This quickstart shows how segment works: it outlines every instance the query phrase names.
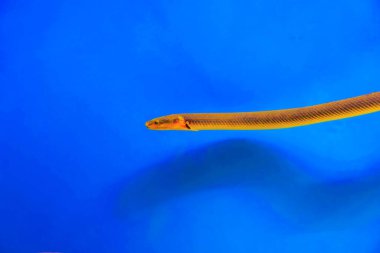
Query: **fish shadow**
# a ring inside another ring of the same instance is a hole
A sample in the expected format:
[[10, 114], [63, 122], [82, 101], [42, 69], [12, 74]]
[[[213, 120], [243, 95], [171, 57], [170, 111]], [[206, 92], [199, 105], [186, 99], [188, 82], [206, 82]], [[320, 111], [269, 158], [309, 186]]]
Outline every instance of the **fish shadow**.
[[210, 189], [236, 187], [260, 197], [269, 203], [278, 214], [284, 217], [294, 225], [305, 226], [346, 225], [356, 221], [363, 222], [363, 218], [370, 219], [379, 211], [379, 202], [376, 197], [380, 192], [380, 173], [375, 169], [364, 175], [332, 181], [310, 172], [309, 168], [282, 151], [261, 143], [241, 139], [218, 142], [190, 151], [149, 167], [121, 182], [117, 195], [117, 205], [116, 212], [121, 217], [132, 217], [136, 214], [154, 209], [154, 208], [171, 200], [196, 192], [206, 191]]

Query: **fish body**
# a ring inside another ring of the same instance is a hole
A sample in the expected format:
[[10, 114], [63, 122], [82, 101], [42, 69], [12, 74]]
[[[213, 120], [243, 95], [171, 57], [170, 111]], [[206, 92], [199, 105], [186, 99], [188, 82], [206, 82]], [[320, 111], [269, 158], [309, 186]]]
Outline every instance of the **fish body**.
[[215, 113], [192, 113], [174, 114], [156, 118], [146, 122], [146, 126], [150, 129], [155, 130], [190, 130], [194, 131], [205, 130], [265, 130], [287, 128], [296, 127], [325, 122], [363, 115], [380, 111], [380, 91], [372, 93], [342, 100], [310, 106], [287, 109], [263, 111], [251, 112]]

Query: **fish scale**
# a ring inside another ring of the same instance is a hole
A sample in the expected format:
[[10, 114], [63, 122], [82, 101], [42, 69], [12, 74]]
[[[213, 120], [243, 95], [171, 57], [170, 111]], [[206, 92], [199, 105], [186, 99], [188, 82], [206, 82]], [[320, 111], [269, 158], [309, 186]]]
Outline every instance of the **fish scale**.
[[375, 112], [380, 111], [380, 92], [374, 92], [374, 93], [332, 102], [312, 106], [288, 109], [253, 112], [221, 113], [196, 113], [179, 114], [177, 115], [184, 118], [191, 130], [254, 130], [277, 129], [301, 126], [352, 117]]

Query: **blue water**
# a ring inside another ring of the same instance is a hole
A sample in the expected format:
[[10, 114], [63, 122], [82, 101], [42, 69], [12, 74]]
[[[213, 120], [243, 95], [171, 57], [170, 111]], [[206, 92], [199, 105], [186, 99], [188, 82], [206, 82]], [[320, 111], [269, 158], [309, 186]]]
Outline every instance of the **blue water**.
[[321, 1], [261, 0], [128, 1], [114, 0], [103, 1], [75, 0], [37, 1], [1, 0], [0, 7], [0, 253], [44, 252], [248, 252], [380, 252], [380, 141], [380, 115], [376, 114], [306, 127], [274, 131], [159, 132], [146, 130], [143, 122], [154, 117], [179, 112], [250, 111], [304, 106], [379, 91], [380, 75], [380, 3], [374, 0]]

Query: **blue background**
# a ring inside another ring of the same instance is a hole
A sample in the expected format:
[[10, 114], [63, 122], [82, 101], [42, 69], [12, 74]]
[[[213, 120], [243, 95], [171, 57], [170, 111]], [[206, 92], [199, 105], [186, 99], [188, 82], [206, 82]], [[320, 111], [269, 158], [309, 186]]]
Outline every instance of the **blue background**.
[[305, 127], [275, 131], [156, 132], [147, 130], [143, 122], [157, 116], [180, 112], [250, 111], [304, 106], [378, 91], [380, 80], [380, 2], [373, 0], [330, 1], [264, 0], [211, 0], [109, 1], [69, 0], [46, 1], [1, 0], [0, 8], [0, 252], [201, 252], [380, 252], [380, 141], [379, 113], [350, 119]]

